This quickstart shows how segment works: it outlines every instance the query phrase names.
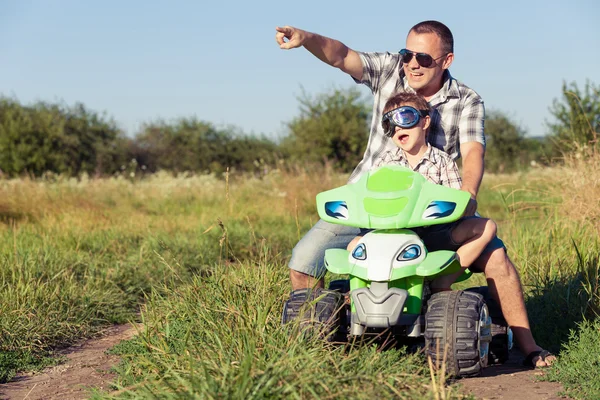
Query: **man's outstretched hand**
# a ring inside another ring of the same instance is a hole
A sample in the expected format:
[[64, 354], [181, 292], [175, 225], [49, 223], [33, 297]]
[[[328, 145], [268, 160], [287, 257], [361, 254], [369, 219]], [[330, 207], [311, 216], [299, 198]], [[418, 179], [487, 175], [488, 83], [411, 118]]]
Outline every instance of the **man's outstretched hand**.
[[285, 26], [283, 27], [276, 27], [276, 40], [279, 45], [281, 49], [291, 49], [299, 47], [303, 45], [306, 40], [307, 32], [290, 26]]

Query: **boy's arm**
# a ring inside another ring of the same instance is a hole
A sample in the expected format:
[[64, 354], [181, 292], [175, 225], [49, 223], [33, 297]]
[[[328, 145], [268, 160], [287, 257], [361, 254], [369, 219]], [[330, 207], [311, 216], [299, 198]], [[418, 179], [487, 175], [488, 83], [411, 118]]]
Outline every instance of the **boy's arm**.
[[[276, 40], [281, 49], [291, 49], [303, 46], [310, 52], [322, 61], [345, 72], [357, 80], [361, 79], [363, 75], [363, 66], [359, 54], [339, 41], [289, 26], [283, 27], [276, 27]], [[285, 39], [289, 40], [286, 43]]]

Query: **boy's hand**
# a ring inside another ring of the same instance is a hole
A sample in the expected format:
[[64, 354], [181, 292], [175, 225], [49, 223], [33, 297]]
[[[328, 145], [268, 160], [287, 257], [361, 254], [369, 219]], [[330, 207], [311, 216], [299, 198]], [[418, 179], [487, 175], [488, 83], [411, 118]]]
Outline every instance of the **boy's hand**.
[[[306, 40], [307, 32], [290, 26], [285, 26], [283, 27], [276, 27], [276, 40], [279, 45], [281, 49], [291, 49], [299, 47], [303, 45]], [[284, 40], [287, 39], [287, 42]]]

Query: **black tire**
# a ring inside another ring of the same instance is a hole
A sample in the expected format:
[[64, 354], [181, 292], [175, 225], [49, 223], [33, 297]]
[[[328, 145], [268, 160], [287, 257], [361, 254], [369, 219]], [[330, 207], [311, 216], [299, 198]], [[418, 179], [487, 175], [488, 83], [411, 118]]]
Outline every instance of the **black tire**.
[[340, 311], [338, 328], [332, 340], [339, 342], [346, 342], [348, 338], [351, 318], [351, 313], [349, 297], [350, 287], [350, 281], [347, 279], [342, 279], [338, 280], [334, 280], [330, 282], [328, 289], [334, 291], [341, 293], [343, 297], [343, 305]]
[[300, 327], [306, 332], [310, 330], [317, 333], [322, 337], [328, 340], [333, 340], [332, 332], [340, 325], [340, 312], [343, 307], [343, 296], [340, 292], [316, 288], [318, 289], [300, 289], [292, 292], [289, 299], [285, 302], [282, 317], [282, 323], [286, 324], [292, 321], [298, 321]]
[[490, 344], [489, 357], [488, 362], [490, 365], [499, 364], [504, 364], [509, 358], [509, 353], [512, 346], [512, 334], [506, 321], [503, 316], [501, 309], [497, 302], [491, 297], [488, 286], [482, 286], [466, 289], [466, 291], [478, 293], [483, 297], [486, 302], [492, 321], [491, 331], [492, 333], [492, 341]]
[[334, 280], [330, 282], [329, 286], [329, 290], [336, 291], [337, 291], [343, 294], [350, 292], [350, 281], [346, 279], [342, 279], [340, 280]]
[[[488, 352], [484, 349], [491, 339], [488, 324], [480, 328], [480, 320], [484, 318], [489, 324], [489, 314], [483, 297], [477, 293], [460, 291], [448, 291], [435, 294], [429, 299], [427, 312], [425, 316], [425, 352], [432, 360], [434, 366], [441, 366], [444, 359], [446, 360], [446, 372], [453, 377], [469, 377], [479, 375], [487, 363]], [[480, 353], [480, 347], [484, 350]]]

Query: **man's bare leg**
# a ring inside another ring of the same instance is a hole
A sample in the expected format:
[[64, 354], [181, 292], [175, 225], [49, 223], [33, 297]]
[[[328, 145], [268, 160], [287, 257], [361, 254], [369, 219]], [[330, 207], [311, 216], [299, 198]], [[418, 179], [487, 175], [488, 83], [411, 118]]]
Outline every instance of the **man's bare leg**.
[[[524, 300], [521, 283], [515, 267], [508, 257], [504, 249], [497, 249], [489, 253], [484, 254], [475, 262], [475, 266], [479, 267], [485, 274], [491, 296], [497, 301], [501, 308], [503, 314], [506, 321], [513, 331], [514, 337], [524, 355], [527, 355], [534, 351], [543, 350], [536, 343], [532, 335]], [[555, 360], [555, 356], [548, 356], [544, 362], [540, 357], [532, 359], [533, 363], [538, 367], [543, 367], [552, 364]]]
[[290, 269], [290, 278], [292, 286], [292, 290], [302, 289], [307, 288], [324, 288], [324, 278], [318, 279], [314, 277], [304, 273]]

